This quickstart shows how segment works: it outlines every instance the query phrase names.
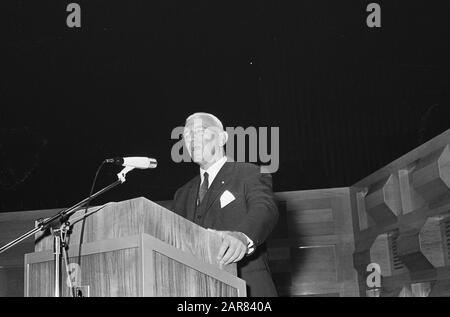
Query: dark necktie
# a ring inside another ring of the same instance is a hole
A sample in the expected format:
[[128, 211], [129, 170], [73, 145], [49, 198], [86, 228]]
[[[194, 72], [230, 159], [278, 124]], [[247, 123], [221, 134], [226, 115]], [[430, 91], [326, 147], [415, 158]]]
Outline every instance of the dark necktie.
[[201, 203], [208, 189], [209, 182], [208, 179], [208, 174], [206, 171], [204, 174], [204, 179], [200, 187], [198, 197], [198, 205]]

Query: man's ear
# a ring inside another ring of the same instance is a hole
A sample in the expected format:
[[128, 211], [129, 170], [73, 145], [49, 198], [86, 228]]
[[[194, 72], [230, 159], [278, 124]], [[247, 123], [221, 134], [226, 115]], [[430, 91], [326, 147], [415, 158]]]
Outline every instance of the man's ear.
[[219, 135], [219, 146], [224, 146], [228, 139], [228, 133], [226, 131], [222, 131]]

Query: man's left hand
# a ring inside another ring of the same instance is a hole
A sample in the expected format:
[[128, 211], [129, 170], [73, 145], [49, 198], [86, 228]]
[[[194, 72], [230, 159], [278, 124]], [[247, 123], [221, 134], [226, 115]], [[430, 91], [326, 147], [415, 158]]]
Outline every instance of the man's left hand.
[[219, 231], [208, 229], [215, 232], [222, 236], [223, 240], [218, 254], [217, 259], [220, 265], [227, 265], [233, 262], [237, 262], [241, 260], [245, 255], [248, 251], [246, 238], [242, 233], [233, 231]]

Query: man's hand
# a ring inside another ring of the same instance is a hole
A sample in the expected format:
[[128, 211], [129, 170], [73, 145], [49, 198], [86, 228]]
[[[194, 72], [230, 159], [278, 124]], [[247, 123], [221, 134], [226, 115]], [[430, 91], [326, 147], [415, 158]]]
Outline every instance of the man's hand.
[[227, 265], [233, 262], [237, 262], [241, 260], [245, 255], [248, 251], [247, 245], [247, 241], [245, 237], [242, 233], [238, 232], [230, 231], [219, 231], [208, 229], [214, 231], [222, 236], [223, 240], [218, 254], [217, 259], [220, 265]]

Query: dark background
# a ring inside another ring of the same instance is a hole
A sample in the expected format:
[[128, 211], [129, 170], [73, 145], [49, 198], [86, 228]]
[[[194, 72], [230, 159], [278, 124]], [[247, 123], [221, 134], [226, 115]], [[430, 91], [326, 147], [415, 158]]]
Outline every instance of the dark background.
[[[81, 29], [69, 29], [66, 25], [66, 5], [72, 1], [16, 1], [1, 3], [0, 116], [0, 211], [27, 210], [70, 206], [87, 196], [97, 167], [106, 157], [139, 155], [158, 158], [158, 169], [130, 172], [126, 182], [97, 201], [116, 201], [141, 196], [154, 200], [171, 199], [175, 191], [198, 171], [196, 166], [188, 163], [174, 164], [169, 153], [175, 141], [170, 138], [171, 129], [182, 124], [187, 115], [197, 111], [206, 111], [216, 114], [226, 126], [280, 127], [280, 168], [274, 175], [274, 191], [281, 191], [348, 186], [449, 128], [450, 101], [449, 20], [444, 1], [377, 1], [381, 6], [381, 28], [369, 29], [366, 23], [368, 1], [341, 0], [253, 1], [153, 1], [118, 0], [78, 1], [82, 11]], [[99, 177], [97, 187], [112, 183], [120, 167], [106, 165]]]

